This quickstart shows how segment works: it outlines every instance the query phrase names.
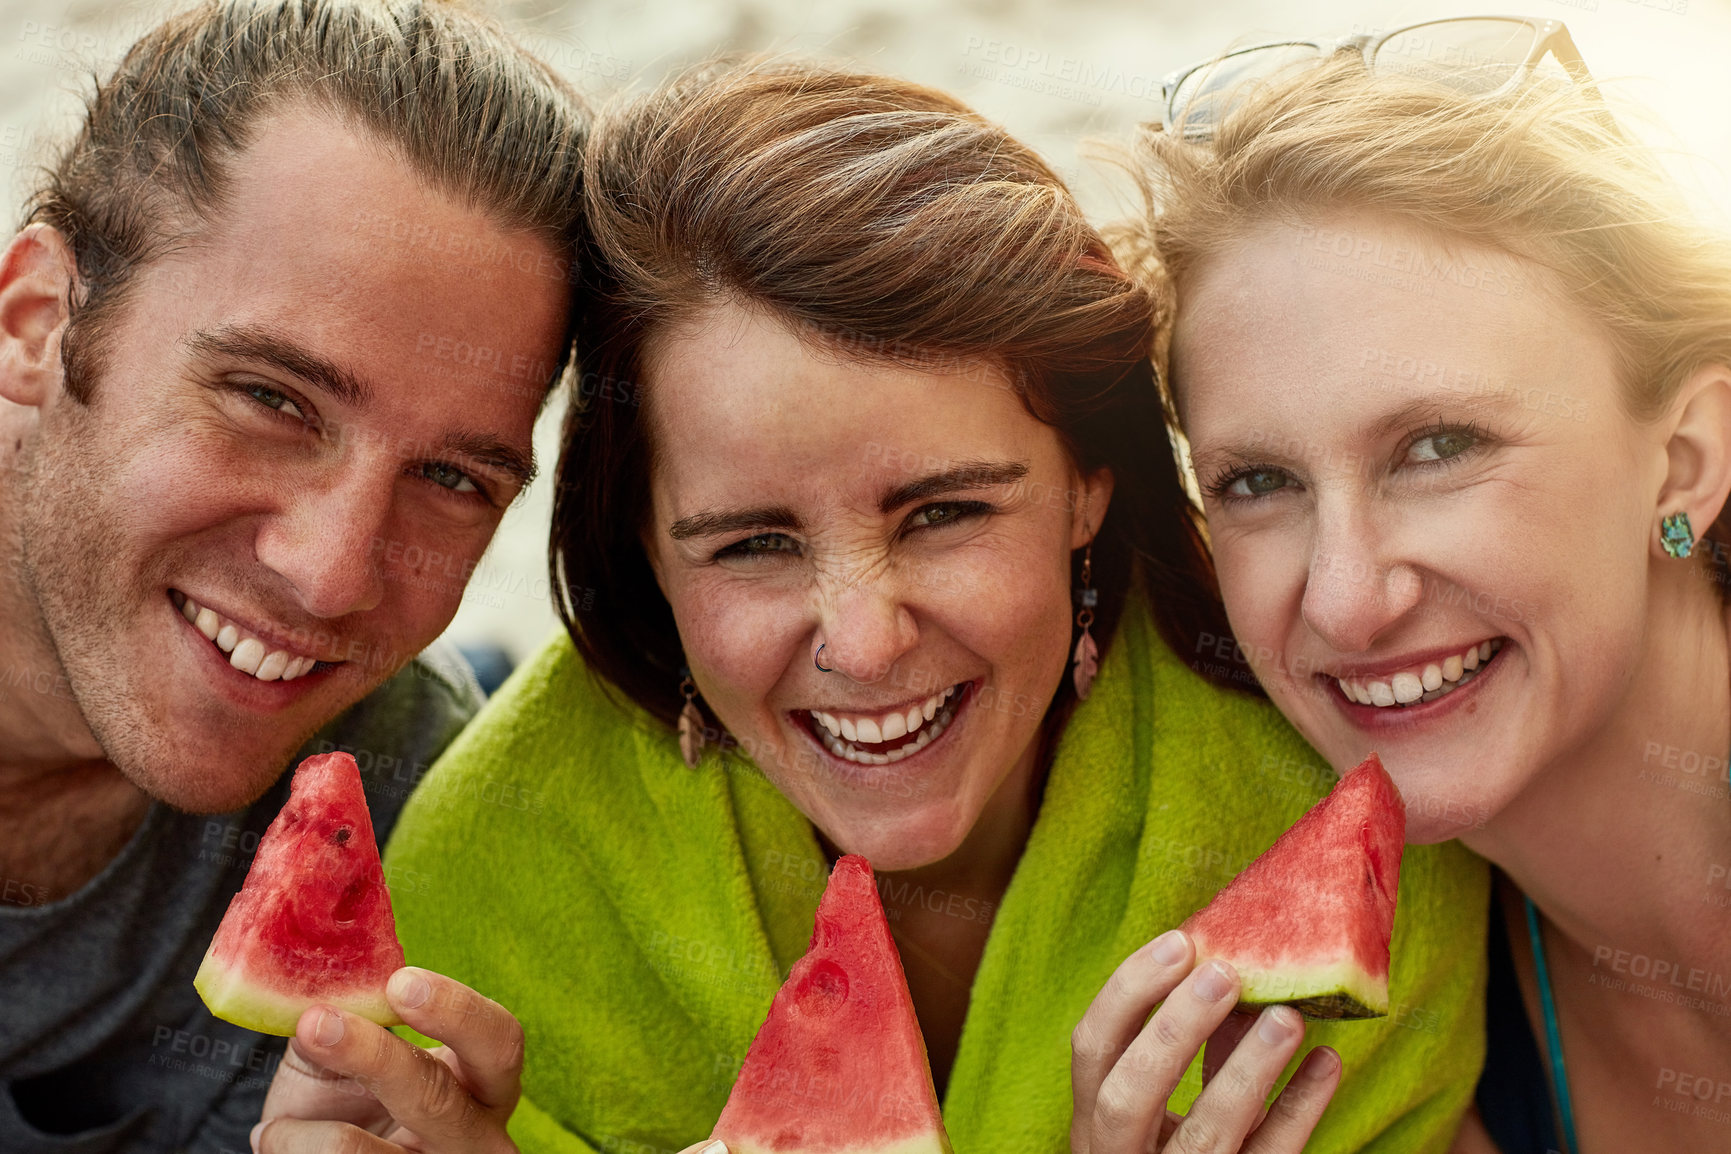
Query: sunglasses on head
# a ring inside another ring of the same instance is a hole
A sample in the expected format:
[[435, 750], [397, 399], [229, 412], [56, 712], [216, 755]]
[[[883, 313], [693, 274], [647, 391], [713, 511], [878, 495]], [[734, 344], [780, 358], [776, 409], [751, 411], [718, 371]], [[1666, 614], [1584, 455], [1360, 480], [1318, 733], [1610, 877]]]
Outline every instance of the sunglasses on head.
[[1281, 41], [1241, 48], [1176, 71], [1163, 81], [1164, 127], [1190, 138], [1207, 138], [1230, 105], [1227, 95], [1247, 81], [1263, 80], [1346, 53], [1358, 53], [1371, 73], [1398, 74], [1441, 83], [1476, 95], [1497, 96], [1512, 90], [1541, 68], [1558, 69], [1579, 83], [1592, 80], [1563, 22], [1549, 19], [1512, 17], [1466, 17], [1429, 21], [1378, 34], [1355, 33], [1331, 42]]

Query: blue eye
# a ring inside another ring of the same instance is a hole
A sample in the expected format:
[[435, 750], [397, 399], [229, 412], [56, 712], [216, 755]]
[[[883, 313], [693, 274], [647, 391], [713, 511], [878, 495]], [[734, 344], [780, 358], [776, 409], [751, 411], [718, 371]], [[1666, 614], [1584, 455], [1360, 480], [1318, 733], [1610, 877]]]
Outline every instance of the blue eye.
[[432, 462], [422, 466], [422, 475], [437, 485], [455, 492], [479, 492], [478, 488], [465, 473], [447, 464]]
[[282, 392], [261, 384], [248, 384], [245, 388], [246, 393], [263, 406], [296, 418], [305, 421], [306, 415], [295, 402]]
[[1292, 476], [1283, 470], [1267, 467], [1259, 467], [1238, 472], [1215, 483], [1213, 496], [1229, 499], [1245, 500], [1259, 498], [1289, 487], [1293, 482]]

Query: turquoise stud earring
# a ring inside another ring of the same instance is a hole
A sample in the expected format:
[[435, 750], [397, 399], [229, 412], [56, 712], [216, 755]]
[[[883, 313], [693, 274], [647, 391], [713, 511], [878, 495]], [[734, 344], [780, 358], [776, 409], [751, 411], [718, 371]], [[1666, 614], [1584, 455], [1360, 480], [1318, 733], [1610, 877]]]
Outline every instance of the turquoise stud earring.
[[1664, 517], [1661, 524], [1661, 544], [1666, 553], [1674, 558], [1685, 559], [1691, 555], [1696, 541], [1687, 513], [1683, 510]]

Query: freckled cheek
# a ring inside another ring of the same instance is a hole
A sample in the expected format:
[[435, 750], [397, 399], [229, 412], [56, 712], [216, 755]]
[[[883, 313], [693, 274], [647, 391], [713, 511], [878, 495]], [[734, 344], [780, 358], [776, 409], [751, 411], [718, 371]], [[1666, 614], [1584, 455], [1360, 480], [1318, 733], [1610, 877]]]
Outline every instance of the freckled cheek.
[[759, 587], [749, 588], [723, 581], [688, 581], [670, 587], [671, 603], [688, 663], [707, 703], [730, 726], [743, 724], [745, 718], [764, 707], [764, 699], [786, 674], [795, 654], [803, 651], [802, 639], [810, 635], [810, 622], [803, 599], [795, 593]]
[[1072, 610], [1067, 576], [1060, 567], [1033, 561], [1030, 553], [1015, 559], [998, 553], [957, 565], [957, 579], [924, 599], [925, 617], [963, 647], [991, 664], [993, 679], [1008, 689], [1008, 683], [1031, 687], [1034, 681], [1048, 679], [1060, 652], [1067, 660]]

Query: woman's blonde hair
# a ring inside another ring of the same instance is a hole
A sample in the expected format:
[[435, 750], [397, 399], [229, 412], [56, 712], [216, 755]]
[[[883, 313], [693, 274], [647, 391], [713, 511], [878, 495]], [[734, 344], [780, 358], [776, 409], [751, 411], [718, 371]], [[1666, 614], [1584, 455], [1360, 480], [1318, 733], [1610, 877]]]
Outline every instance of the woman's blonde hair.
[[[1343, 209], [1378, 213], [1513, 254], [1548, 270], [1567, 298], [1599, 324], [1614, 350], [1626, 408], [1637, 421], [1658, 416], [1690, 375], [1708, 364], [1731, 364], [1731, 241], [1695, 214], [1656, 153], [1618, 126], [1594, 85], [1538, 78], [1506, 96], [1485, 97], [1404, 76], [1372, 75], [1357, 58], [1343, 58], [1239, 92], [1208, 140], [1148, 127], [1133, 141], [1134, 169], [1148, 202], [1145, 218], [1113, 231], [1125, 260], [1169, 294], [1180, 294], [1190, 271], [1268, 219], [1297, 220]], [[1731, 541], [1723, 513], [1713, 535]]]

